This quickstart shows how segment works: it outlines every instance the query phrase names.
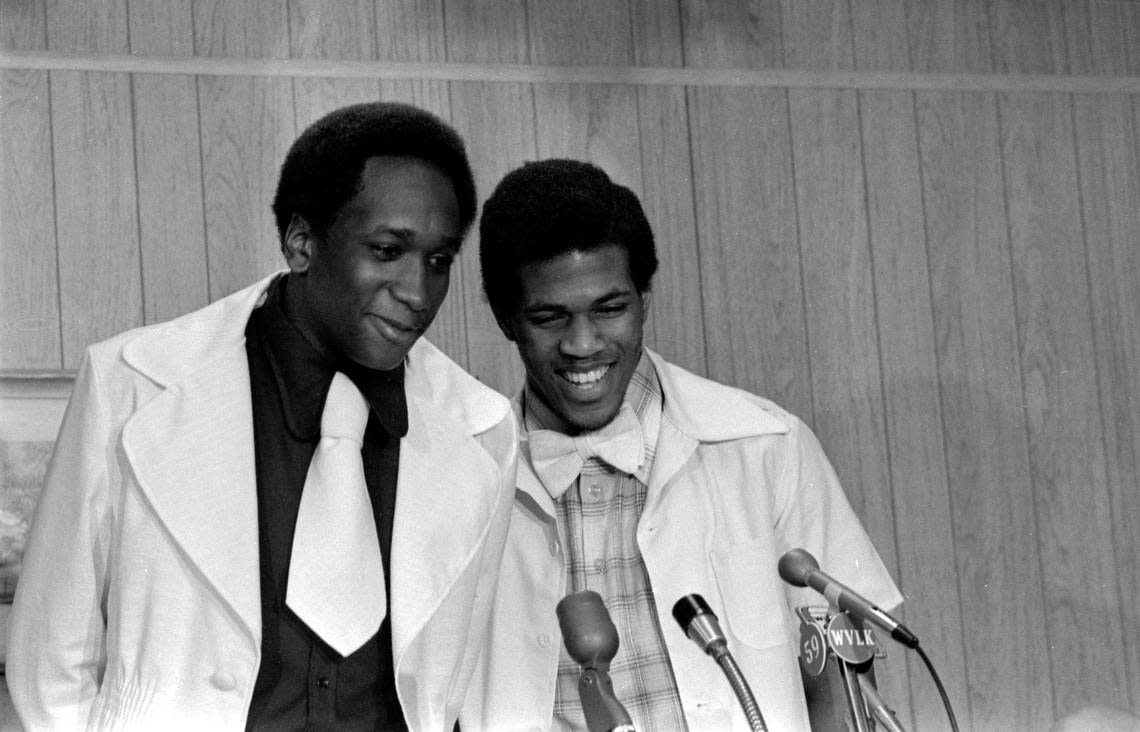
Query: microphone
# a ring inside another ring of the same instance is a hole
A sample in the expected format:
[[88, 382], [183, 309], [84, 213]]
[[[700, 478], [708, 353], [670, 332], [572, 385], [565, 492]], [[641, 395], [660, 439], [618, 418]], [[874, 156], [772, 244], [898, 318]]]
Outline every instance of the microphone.
[[766, 732], [766, 726], [752, 692], [740, 669], [728, 649], [726, 638], [722, 632], [717, 618], [701, 595], [697, 594], [690, 594], [683, 597], [674, 605], [672, 613], [684, 633], [691, 639], [706, 653], [714, 658], [725, 674], [743, 709], [745, 715], [753, 732]]
[[917, 648], [920, 640], [908, 629], [888, 614], [849, 588], [822, 572], [816, 559], [804, 549], [794, 548], [785, 553], [778, 562], [778, 571], [781, 578], [789, 584], [800, 587], [809, 587], [824, 595], [833, 605], [864, 621], [874, 624], [890, 634], [897, 641], [910, 648]]
[[586, 590], [567, 595], [555, 606], [565, 646], [571, 658], [580, 665], [579, 694], [589, 732], [634, 732], [631, 718], [627, 711], [616, 698], [608, 672], [610, 662], [616, 654], [619, 646], [618, 634], [600, 595], [594, 591]]

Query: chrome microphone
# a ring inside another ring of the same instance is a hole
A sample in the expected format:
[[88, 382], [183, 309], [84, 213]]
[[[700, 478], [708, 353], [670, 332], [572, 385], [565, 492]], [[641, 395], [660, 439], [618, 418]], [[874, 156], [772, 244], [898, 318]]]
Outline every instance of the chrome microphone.
[[793, 586], [810, 587], [823, 595], [835, 606], [866, 622], [876, 625], [888, 633], [897, 641], [910, 648], [919, 646], [919, 640], [912, 632], [888, 614], [854, 591], [822, 572], [816, 559], [804, 549], [796, 548], [785, 553], [778, 562], [778, 571], [781, 578]]
[[742, 707], [746, 718], [753, 732], [766, 732], [766, 727], [758, 705], [752, 692], [740, 669], [728, 649], [727, 640], [720, 628], [718, 619], [702, 596], [698, 594], [690, 594], [681, 598], [674, 606], [672, 612], [674, 617], [687, 637], [691, 639], [706, 653], [714, 658], [725, 674]]

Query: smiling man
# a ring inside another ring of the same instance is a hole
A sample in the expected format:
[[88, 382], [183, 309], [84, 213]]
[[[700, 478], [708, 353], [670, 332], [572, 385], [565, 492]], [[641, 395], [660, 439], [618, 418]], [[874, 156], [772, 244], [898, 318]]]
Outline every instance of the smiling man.
[[771, 730], [808, 730], [805, 696], [796, 660], [795, 606], [822, 604], [822, 598], [785, 584], [777, 574], [777, 559], [790, 548], [805, 547], [832, 574], [888, 609], [902, 599], [851, 509], [817, 440], [802, 422], [770, 401], [699, 377], [663, 360], [641, 344], [657, 260], [652, 232], [637, 197], [591, 164], [569, 160], [546, 160], [527, 164], [505, 176], [484, 206], [480, 229], [480, 257], [486, 294], [502, 331], [517, 347], [526, 369], [526, 383], [514, 406], [524, 427], [515, 505], [495, 603], [492, 640], [469, 699], [472, 720], [485, 729], [586, 729], [578, 691], [579, 668], [560, 643], [555, 606], [568, 593], [591, 589], [601, 594], [618, 631], [620, 646], [610, 668], [614, 691], [639, 730], [748, 729], [727, 681], [669, 616], [674, 603], [689, 592], [703, 595], [722, 619], [731, 649], [749, 681]]
[[476, 194], [463, 143], [450, 127], [423, 109], [379, 102], [339, 109], [313, 124], [294, 143], [283, 164], [273, 208], [288, 270], [171, 322], [130, 331], [90, 348], [82, 364], [31, 532], [12, 615], [6, 676], [26, 729], [451, 730], [486, 634], [490, 599], [511, 509], [518, 434], [508, 400], [480, 384], [422, 338], [447, 294], [452, 262], [475, 215]]

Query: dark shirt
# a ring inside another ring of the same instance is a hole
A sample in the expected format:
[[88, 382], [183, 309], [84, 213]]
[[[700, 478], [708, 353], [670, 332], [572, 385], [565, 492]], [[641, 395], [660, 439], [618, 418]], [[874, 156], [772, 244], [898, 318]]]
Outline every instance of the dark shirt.
[[385, 577], [390, 577], [389, 562], [396, 491], [400, 438], [407, 433], [407, 412], [403, 384], [403, 366], [389, 372], [369, 370], [353, 364], [334, 363], [321, 354], [288, 319], [283, 306], [283, 293], [288, 284], [287, 275], [272, 283], [265, 303], [254, 311], [246, 328], [246, 348], [250, 371], [254, 427], [258, 502], [262, 621], [261, 660], [247, 722], [250, 730], [398, 730], [407, 729], [395, 690], [390, 621], [385, 619], [376, 636], [350, 655], [344, 658], [313, 633], [285, 604], [287, 578], [295, 524], [307, 470], [319, 440], [320, 420], [328, 388], [336, 371], [345, 372], [368, 400], [371, 410], [363, 441], [362, 458], [383, 558]]

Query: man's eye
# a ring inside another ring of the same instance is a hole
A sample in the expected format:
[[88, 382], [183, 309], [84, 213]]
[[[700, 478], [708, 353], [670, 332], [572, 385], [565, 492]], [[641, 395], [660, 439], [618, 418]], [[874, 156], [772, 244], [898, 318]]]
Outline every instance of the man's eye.
[[621, 304], [610, 305], [599, 308], [596, 312], [603, 317], [615, 317], [624, 313], [627, 309], [627, 305], [623, 303]]
[[398, 246], [390, 244], [375, 244], [370, 246], [372, 252], [375, 256], [383, 261], [391, 261], [397, 259], [402, 253], [402, 249]]
[[455, 259], [455, 254], [438, 254], [434, 255], [429, 258], [429, 265], [438, 272], [445, 272], [449, 271]]
[[554, 327], [562, 323], [564, 319], [562, 315], [549, 313], [547, 314], [534, 314], [528, 317], [528, 321], [531, 325], [542, 328], [549, 328]]

